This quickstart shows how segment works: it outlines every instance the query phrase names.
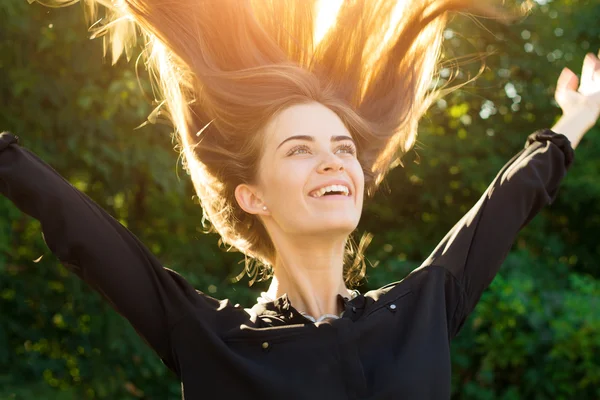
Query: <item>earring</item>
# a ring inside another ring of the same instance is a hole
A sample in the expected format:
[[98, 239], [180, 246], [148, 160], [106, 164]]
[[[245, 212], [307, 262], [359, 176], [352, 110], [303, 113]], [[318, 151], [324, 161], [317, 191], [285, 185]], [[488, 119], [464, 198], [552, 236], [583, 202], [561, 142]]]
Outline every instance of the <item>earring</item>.
[[265, 206], [264, 205], [262, 209], [265, 211], [267, 210], [267, 207]]

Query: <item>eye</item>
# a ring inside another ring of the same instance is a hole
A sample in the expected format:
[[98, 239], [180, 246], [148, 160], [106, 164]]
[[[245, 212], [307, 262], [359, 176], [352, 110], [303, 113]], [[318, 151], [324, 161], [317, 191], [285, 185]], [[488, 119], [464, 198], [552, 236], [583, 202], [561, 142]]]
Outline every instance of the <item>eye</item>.
[[287, 153], [287, 157], [288, 156], [299, 154], [308, 154], [310, 151], [309, 147], [305, 145], [298, 145], [289, 150], [289, 152]]
[[347, 153], [353, 155], [357, 154], [356, 153], [356, 150], [354, 146], [349, 144], [342, 144], [344, 145], [340, 145], [336, 150], [342, 150]]

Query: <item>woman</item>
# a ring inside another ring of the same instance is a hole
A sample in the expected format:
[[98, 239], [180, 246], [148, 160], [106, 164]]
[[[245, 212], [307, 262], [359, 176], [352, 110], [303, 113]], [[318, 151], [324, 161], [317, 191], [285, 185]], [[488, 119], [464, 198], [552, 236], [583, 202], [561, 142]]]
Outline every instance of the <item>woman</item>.
[[252, 308], [245, 309], [199, 292], [174, 271], [164, 268], [135, 236], [28, 150], [19, 145], [17, 136], [6, 132], [0, 135], [0, 191], [22, 211], [41, 221], [46, 243], [60, 261], [102, 295], [136, 330], [180, 379], [187, 398], [385, 399], [390, 398], [438, 399], [450, 397], [450, 343], [496, 273], [520, 228], [557, 195], [558, 187], [573, 159], [573, 150], [600, 114], [600, 60], [590, 53], [584, 63], [580, 87], [574, 73], [565, 69], [558, 80], [556, 99], [565, 114], [552, 129], [542, 129], [529, 136], [523, 150], [507, 163], [476, 205], [456, 224], [421, 267], [402, 280], [364, 294], [349, 289], [364, 273], [360, 255], [353, 261], [344, 259], [348, 238], [360, 219], [364, 193], [372, 194], [398, 156], [413, 145], [418, 120], [441, 91], [429, 92], [441, 41], [441, 35], [449, 11], [471, 11], [502, 19], [506, 14], [480, 1], [408, 1], [387, 42], [383, 41], [396, 1], [346, 2], [340, 9], [337, 23], [318, 45], [313, 46], [313, 1], [216, 1], [102, 0], [114, 22], [104, 25], [118, 57], [137, 27], [146, 35], [148, 64], [155, 66], [162, 92], [205, 216], [224, 241], [260, 264], [246, 265], [253, 276], [273, 274], [270, 287]]

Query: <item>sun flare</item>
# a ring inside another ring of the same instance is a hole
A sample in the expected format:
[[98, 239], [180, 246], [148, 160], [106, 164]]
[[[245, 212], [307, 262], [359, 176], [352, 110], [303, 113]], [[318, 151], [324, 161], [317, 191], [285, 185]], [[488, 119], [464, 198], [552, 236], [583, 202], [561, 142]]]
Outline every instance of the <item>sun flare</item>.
[[[320, 42], [337, 21], [337, 17], [344, 0], [319, 0], [316, 5], [317, 12], [316, 13], [317, 17], [315, 21], [314, 37], [313, 38], [315, 46]], [[400, 21], [406, 2], [404, 1], [398, 1], [395, 6], [393, 11], [391, 14], [384, 39], [381, 43], [378, 43], [377, 48], [372, 50], [371, 54], [376, 57], [383, 49], [393, 34], [395, 29]]]
[[323, 38], [327, 32], [333, 25], [336, 21], [339, 10], [344, 0], [320, 0], [317, 4], [317, 17], [315, 23], [314, 40], [316, 46]]

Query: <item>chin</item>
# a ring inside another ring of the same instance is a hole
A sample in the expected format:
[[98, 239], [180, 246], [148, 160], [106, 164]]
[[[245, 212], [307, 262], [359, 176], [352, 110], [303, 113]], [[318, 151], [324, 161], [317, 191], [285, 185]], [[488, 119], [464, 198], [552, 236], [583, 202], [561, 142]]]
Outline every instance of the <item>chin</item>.
[[334, 221], [328, 219], [320, 221], [314, 230], [322, 234], [347, 235], [351, 234], [356, 228], [359, 222], [355, 220], [341, 221], [339, 219]]

